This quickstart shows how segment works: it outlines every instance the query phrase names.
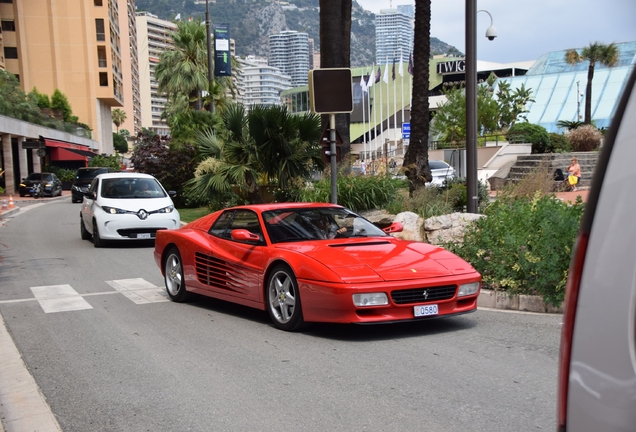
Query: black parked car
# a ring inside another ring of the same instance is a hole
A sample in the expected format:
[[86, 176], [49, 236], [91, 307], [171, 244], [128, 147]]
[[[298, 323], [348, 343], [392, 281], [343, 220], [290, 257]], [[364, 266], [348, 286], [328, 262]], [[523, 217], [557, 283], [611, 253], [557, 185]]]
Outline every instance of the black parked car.
[[62, 182], [55, 174], [46, 172], [44, 173], [32, 173], [22, 180], [19, 187], [19, 194], [21, 198], [27, 195], [33, 196], [35, 186], [39, 184], [43, 187], [42, 194], [44, 196], [62, 196]]
[[114, 172], [116, 171], [114, 169], [106, 167], [86, 167], [77, 169], [76, 176], [72, 184], [71, 191], [73, 203], [82, 202], [84, 194], [88, 189], [93, 179], [99, 174]]

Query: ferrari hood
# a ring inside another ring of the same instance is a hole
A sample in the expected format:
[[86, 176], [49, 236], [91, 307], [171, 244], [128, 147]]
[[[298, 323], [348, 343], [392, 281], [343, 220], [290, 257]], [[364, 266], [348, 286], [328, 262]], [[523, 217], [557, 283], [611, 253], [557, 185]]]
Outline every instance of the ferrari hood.
[[288, 244], [278, 246], [287, 249], [294, 250], [320, 262], [340, 276], [346, 282], [396, 281], [413, 279], [432, 278], [472, 273], [476, 271], [466, 261], [443, 249], [429, 244], [399, 240], [392, 238], [359, 239], [345, 242], [315, 242], [315, 244]]

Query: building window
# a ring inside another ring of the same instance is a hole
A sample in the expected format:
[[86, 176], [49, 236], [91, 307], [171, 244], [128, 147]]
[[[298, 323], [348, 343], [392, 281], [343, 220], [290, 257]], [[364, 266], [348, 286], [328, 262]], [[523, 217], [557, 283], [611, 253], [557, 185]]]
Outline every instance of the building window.
[[108, 73], [106, 72], [100, 72], [99, 75], [100, 86], [108, 86]]
[[15, 22], [12, 20], [3, 20], [2, 19], [1, 24], [2, 31], [15, 31]]
[[94, 0], [94, 5], [97, 6], [103, 6], [103, 4], [102, 0]]
[[6, 59], [18, 59], [18, 52], [16, 47], [5, 47], [4, 50], [4, 55]]
[[96, 35], [97, 41], [105, 41], [105, 30], [104, 19], [97, 19], [95, 20], [96, 28]]
[[106, 48], [102, 46], [98, 46], [97, 48], [98, 58], [98, 66], [102, 68], [107, 67]]

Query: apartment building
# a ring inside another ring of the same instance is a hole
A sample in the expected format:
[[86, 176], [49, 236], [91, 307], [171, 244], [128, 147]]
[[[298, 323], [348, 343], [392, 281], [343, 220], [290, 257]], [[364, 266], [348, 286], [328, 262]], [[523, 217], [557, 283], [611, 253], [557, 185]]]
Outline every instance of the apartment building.
[[121, 39], [119, 20], [120, 12], [119, 2], [104, 0], [31, 0], [27, 1], [11, 0], [0, 0], [0, 16], [2, 20], [2, 54], [4, 58], [4, 68], [17, 76], [23, 89], [29, 93], [35, 86], [40, 92], [51, 95], [57, 88], [66, 95], [75, 115], [92, 129], [92, 136], [99, 144], [98, 153], [113, 154], [111, 107], [123, 107], [124, 97]]
[[[403, 58], [408, 58], [412, 51], [414, 32], [414, 25], [413, 18], [406, 14], [410, 11], [401, 9], [385, 9], [375, 16], [376, 32], [376, 64], [392, 63], [394, 60], [399, 61], [401, 52]], [[404, 10], [405, 14], [400, 10]]]
[[120, 129], [127, 129], [133, 136], [140, 132], [142, 127], [141, 114], [140, 84], [139, 73], [137, 42], [135, 2], [131, 0], [118, 0], [120, 13], [121, 38], [122, 42], [121, 46], [124, 94], [124, 105], [122, 109], [126, 113], [127, 119], [120, 125]]
[[137, 12], [136, 17], [136, 25], [140, 88], [141, 112], [141, 126], [161, 135], [170, 135], [170, 130], [165, 120], [161, 118], [167, 102], [167, 98], [158, 92], [158, 83], [155, 77], [155, 69], [160, 59], [162, 52], [171, 48], [172, 40], [170, 34], [176, 30], [177, 26], [172, 22], [163, 20], [148, 12]]
[[308, 86], [308, 74], [310, 62], [310, 56], [308, 34], [295, 31], [283, 31], [283, 32], [269, 36], [269, 65], [278, 68], [283, 74], [291, 76], [291, 81], [292, 87]]
[[237, 72], [236, 84], [238, 91], [238, 96], [237, 101], [243, 104], [248, 111], [252, 105], [281, 105], [281, 92], [291, 88], [291, 77], [282, 73], [278, 68], [267, 65], [267, 59], [249, 56], [245, 59], [237, 59], [241, 67]]

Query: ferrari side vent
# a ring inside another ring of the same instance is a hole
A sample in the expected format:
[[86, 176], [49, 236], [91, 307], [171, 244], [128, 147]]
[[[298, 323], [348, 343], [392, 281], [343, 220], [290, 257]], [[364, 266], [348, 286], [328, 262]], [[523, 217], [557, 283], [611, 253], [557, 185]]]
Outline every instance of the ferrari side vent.
[[391, 297], [396, 304], [423, 303], [450, 299], [454, 297], [457, 287], [456, 285], [447, 285], [449, 286], [430, 287], [402, 290], [396, 290], [391, 292]]
[[196, 251], [195, 256], [195, 269], [198, 281], [204, 284], [213, 287], [243, 293], [247, 292], [249, 286], [259, 282], [256, 273], [249, 270], [241, 266], [232, 265], [226, 261]]

